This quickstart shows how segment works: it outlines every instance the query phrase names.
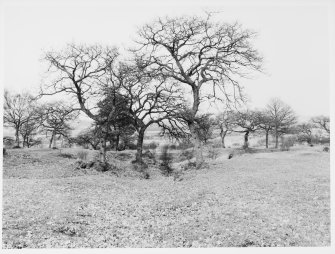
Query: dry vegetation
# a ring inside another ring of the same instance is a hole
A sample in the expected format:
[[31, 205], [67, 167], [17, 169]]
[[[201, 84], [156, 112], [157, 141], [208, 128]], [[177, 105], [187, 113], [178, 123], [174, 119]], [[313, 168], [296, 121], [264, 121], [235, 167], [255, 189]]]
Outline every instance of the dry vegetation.
[[[259, 246], [330, 246], [330, 206], [329, 153], [322, 152], [322, 147], [297, 147], [288, 152], [251, 153], [237, 155], [228, 161], [227, 154], [232, 151], [220, 149], [217, 158], [207, 162], [207, 167], [200, 170], [188, 170], [183, 173], [182, 181], [174, 181], [173, 177], [164, 177], [155, 164], [149, 164], [150, 179], [144, 179], [139, 172], [135, 172], [130, 161], [135, 156], [127, 151], [114, 156], [110, 152], [109, 161], [115, 165], [115, 172], [98, 172], [88, 169], [75, 169], [76, 158], [59, 157], [60, 151], [54, 150], [9, 150], [9, 155], [4, 157], [3, 184], [3, 248], [98, 247], [200, 247]], [[72, 149], [64, 149], [61, 153], [71, 153], [75, 157], [79, 151]], [[93, 151], [89, 151], [88, 157], [94, 157]]]

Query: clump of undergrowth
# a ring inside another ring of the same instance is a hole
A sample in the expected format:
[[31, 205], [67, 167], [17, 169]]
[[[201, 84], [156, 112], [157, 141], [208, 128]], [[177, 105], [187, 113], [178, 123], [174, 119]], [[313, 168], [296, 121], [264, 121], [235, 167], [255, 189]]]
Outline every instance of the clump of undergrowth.
[[133, 161], [132, 162], [134, 170], [141, 173], [142, 178], [147, 179], [151, 178], [150, 177], [150, 175], [148, 171], [148, 165], [143, 161], [135, 161], [137, 160]]
[[160, 156], [160, 162], [161, 160], [160, 167], [159, 167], [163, 175], [169, 176], [173, 173], [173, 169], [171, 164], [172, 164], [173, 157], [172, 156], [170, 152], [169, 154], [169, 147], [168, 145], [164, 145], [162, 148], [162, 152]]
[[324, 147], [323, 150], [325, 152], [330, 152], [330, 148], [328, 147]]

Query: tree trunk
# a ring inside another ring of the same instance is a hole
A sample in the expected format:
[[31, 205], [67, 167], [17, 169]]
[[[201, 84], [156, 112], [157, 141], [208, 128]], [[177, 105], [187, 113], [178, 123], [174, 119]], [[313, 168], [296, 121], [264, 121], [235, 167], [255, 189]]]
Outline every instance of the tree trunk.
[[144, 134], [145, 130], [140, 130], [138, 134], [137, 145], [136, 162], [142, 162], [142, 156], [143, 146]]
[[225, 145], [225, 137], [227, 133], [227, 131], [225, 131], [221, 130], [220, 135], [222, 144], [222, 148], [226, 148]]
[[19, 133], [19, 129], [17, 126], [15, 132], [16, 142], [16, 146], [19, 147], [20, 145]]
[[53, 132], [49, 143], [49, 148], [51, 148], [54, 137], [54, 133]]
[[194, 146], [195, 150], [196, 164], [196, 168], [199, 169], [202, 165], [204, 161], [203, 156], [201, 140], [199, 138], [196, 131], [195, 124], [196, 123], [191, 123], [193, 124], [189, 124], [189, 128], [191, 133], [191, 140]]
[[25, 135], [22, 135], [22, 147], [24, 148], [26, 145], [26, 139]]
[[56, 133], [54, 133], [53, 137], [54, 135], [53, 142], [53, 147], [55, 150], [56, 146]]
[[246, 133], [245, 131], [244, 140], [244, 147], [243, 145], [244, 149], [247, 149], [249, 146], [248, 138], [249, 136], [249, 131], [247, 131]]
[[[202, 148], [202, 144], [200, 139], [196, 131], [196, 126], [194, 121], [188, 124], [188, 125], [191, 135], [191, 140], [193, 144], [195, 149], [196, 163], [196, 168], [199, 169], [202, 165], [204, 161], [203, 157]], [[193, 119], [194, 119], [198, 111], [198, 110], [200, 103], [199, 92], [199, 88], [194, 84], [192, 87], [193, 98], [192, 113]]]
[[278, 133], [275, 133], [275, 148], [278, 148], [279, 141], [279, 137]]
[[104, 164], [106, 163], [106, 138], [101, 138], [100, 141], [100, 146], [99, 161]]
[[30, 139], [29, 136], [27, 136], [26, 141], [27, 148], [30, 148], [30, 144], [29, 143]]
[[268, 142], [269, 132], [267, 129], [266, 134], [266, 149], [268, 149]]

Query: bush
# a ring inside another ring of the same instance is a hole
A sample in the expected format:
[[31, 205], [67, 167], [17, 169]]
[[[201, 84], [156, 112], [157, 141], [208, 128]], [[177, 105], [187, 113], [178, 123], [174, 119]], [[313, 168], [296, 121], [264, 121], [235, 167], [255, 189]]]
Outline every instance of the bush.
[[289, 151], [292, 146], [294, 146], [295, 142], [296, 142], [296, 138], [292, 136], [288, 137], [282, 137], [281, 142], [281, 147], [280, 145], [281, 151]]
[[173, 144], [168, 147], [172, 150], [173, 150], [177, 149], [177, 145]]
[[149, 179], [150, 178], [150, 174], [148, 172], [148, 165], [144, 162], [138, 162], [135, 160], [136, 161], [132, 161], [135, 172], [136, 171], [141, 173], [141, 177], [145, 179]]
[[153, 141], [154, 142], [149, 143], [149, 149], [155, 150], [158, 146], [158, 144]]
[[87, 159], [88, 153], [87, 151], [81, 151], [77, 153], [77, 158], [81, 159], [79, 160], [84, 160], [85, 161]]
[[15, 143], [15, 140], [11, 137], [7, 136], [4, 136], [3, 139], [3, 146], [9, 148], [13, 147]]
[[328, 147], [324, 147], [323, 150], [325, 152], [329, 152], [330, 150], [330, 148]]
[[127, 143], [129, 144], [125, 145], [126, 149], [132, 150], [136, 150], [137, 148], [136, 144], [132, 143]]
[[171, 167], [172, 159], [173, 159], [171, 154], [168, 151], [169, 147], [168, 145], [164, 145], [162, 149], [162, 152], [160, 156], [161, 163], [160, 165], [160, 169], [163, 174], [164, 175], [168, 176], [172, 174], [173, 172], [173, 168]]
[[183, 166], [183, 170], [184, 170], [187, 171], [185, 170], [195, 169], [196, 167], [196, 162], [187, 161], [189, 162]]

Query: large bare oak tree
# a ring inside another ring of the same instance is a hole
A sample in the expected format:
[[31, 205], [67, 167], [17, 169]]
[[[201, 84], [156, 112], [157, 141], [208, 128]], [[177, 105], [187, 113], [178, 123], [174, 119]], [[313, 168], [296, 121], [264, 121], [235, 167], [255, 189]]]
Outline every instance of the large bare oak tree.
[[[138, 33], [139, 37], [136, 42], [138, 46], [136, 50], [137, 54], [150, 64], [152, 68], [158, 70], [166, 76], [174, 79], [183, 84], [185, 88], [189, 89], [192, 99], [191, 114], [193, 119], [196, 119], [200, 104], [205, 100], [210, 99], [216, 99], [220, 98], [233, 102], [241, 98], [241, 86], [238, 80], [241, 77], [246, 77], [249, 71], [260, 70], [262, 59], [256, 49], [252, 46], [251, 42], [255, 33], [244, 29], [237, 23], [232, 24], [212, 21], [210, 14], [207, 18], [195, 17], [160, 18], [149, 24], [143, 26]], [[188, 126], [191, 136], [192, 141], [195, 146], [197, 164], [202, 164], [203, 160], [201, 142], [197, 134], [195, 121], [189, 121]]]
[[297, 123], [297, 118], [293, 110], [290, 106], [286, 104], [278, 98], [273, 98], [268, 104], [266, 107], [266, 111], [271, 120], [273, 126], [273, 130], [275, 138], [275, 148], [278, 148], [279, 141], [279, 137], [284, 134], [289, 133], [293, 125]]
[[[52, 80], [50, 83], [46, 83], [41, 86], [41, 95], [45, 95], [66, 94], [70, 96], [78, 106], [77, 109], [82, 111], [89, 117], [98, 123], [106, 121], [105, 117], [99, 116], [97, 104], [103, 96], [101, 88], [102, 84], [108, 83], [110, 79], [110, 71], [119, 54], [116, 48], [104, 47], [98, 45], [90, 46], [70, 44], [63, 50], [46, 52], [45, 59], [49, 64], [49, 74]], [[101, 139], [100, 146], [100, 162], [106, 163], [106, 140]]]
[[132, 123], [138, 135], [137, 138], [137, 145], [136, 162], [142, 162], [142, 155], [144, 136], [148, 127], [154, 124], [159, 124], [163, 121], [174, 117], [174, 111], [178, 110], [183, 102], [183, 97], [179, 88], [176, 82], [172, 82], [159, 72], [149, 72], [146, 70], [147, 66], [137, 59], [133, 59], [132, 63], [120, 63], [119, 68], [117, 68], [113, 74], [113, 81], [119, 88], [118, 93], [126, 99], [128, 103], [128, 113], [133, 119]]

